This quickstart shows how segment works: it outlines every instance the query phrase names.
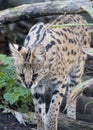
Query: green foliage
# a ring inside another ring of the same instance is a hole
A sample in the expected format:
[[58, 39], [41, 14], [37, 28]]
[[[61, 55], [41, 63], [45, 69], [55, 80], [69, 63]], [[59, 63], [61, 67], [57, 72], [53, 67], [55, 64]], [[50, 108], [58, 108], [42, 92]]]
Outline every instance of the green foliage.
[[93, 23], [83, 24], [84, 23], [80, 24], [76, 24], [70, 23], [72, 24], [68, 24], [56, 25], [52, 25], [52, 28], [56, 28], [69, 27], [80, 26], [84, 25], [85, 26], [93, 26]]
[[32, 98], [29, 90], [24, 88], [24, 87], [18, 84], [17, 82], [17, 78], [14, 71], [13, 72], [14, 68], [13, 70], [12, 58], [10, 57], [8, 57], [4, 55], [0, 54], [0, 98], [3, 105], [8, 104], [6, 105], [14, 107], [15, 105], [15, 108], [23, 112], [23, 111], [26, 112], [29, 110], [29, 106], [33, 105], [32, 104]]

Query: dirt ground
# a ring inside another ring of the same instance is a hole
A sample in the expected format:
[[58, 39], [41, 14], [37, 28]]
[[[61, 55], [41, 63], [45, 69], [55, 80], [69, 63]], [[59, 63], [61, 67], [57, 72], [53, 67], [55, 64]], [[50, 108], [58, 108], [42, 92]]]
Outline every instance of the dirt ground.
[[26, 124], [26, 126], [22, 124], [19, 124], [19, 123], [12, 114], [6, 114], [1, 111], [3, 110], [0, 110], [0, 130], [34, 130], [32, 129], [36, 127], [36, 125], [34, 124]]
[[[0, 109], [0, 130], [36, 130], [36, 124], [28, 124], [24, 125], [19, 123], [15, 117], [11, 114], [7, 113], [7, 114], [2, 112], [4, 111]], [[91, 104], [88, 106], [87, 107], [85, 114], [84, 111], [84, 107], [87, 102], [88, 104], [88, 101], [93, 101], [93, 98], [90, 100], [91, 99], [84, 96], [82, 96], [78, 99], [77, 104], [78, 104], [77, 111], [78, 113], [79, 111], [77, 118], [79, 120], [81, 120], [89, 122], [93, 122], [93, 112], [92, 114], [93, 110], [93, 104]], [[63, 130], [61, 127], [62, 126], [58, 127], [59, 130]], [[69, 129], [64, 129], [64, 130], [68, 130]], [[81, 108], [83, 109], [80, 109]]]

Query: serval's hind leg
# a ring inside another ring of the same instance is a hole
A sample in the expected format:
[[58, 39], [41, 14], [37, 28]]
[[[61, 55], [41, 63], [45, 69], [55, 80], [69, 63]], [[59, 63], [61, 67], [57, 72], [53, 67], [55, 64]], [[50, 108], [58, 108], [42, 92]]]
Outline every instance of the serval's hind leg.
[[[73, 88], [74, 87], [80, 82], [84, 71], [84, 66], [85, 62], [84, 58], [85, 58], [85, 54], [84, 57], [82, 56], [80, 58], [77, 65], [75, 67], [72, 72], [69, 76], [70, 78], [69, 77], [70, 81], [68, 85], [67, 98], [68, 100], [69, 98], [69, 96]], [[74, 100], [72, 104], [67, 108], [67, 116], [73, 119], [76, 119], [76, 100]]]

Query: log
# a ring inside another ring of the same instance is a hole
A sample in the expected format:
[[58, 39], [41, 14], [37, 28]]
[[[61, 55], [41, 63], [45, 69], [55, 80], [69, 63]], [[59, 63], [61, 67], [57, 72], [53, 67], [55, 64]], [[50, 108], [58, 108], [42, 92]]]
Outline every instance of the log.
[[60, 115], [58, 121], [58, 130], [93, 130], [93, 122], [87, 122], [78, 120], [74, 120], [66, 117], [67, 116], [61, 113], [58, 115]]
[[32, 4], [27, 4], [19, 6], [13, 8], [7, 9], [3, 11], [0, 11], [0, 22], [1, 26], [3, 24], [7, 24], [16, 22], [22, 20], [34, 18], [43, 16], [54, 15], [62, 14], [67, 13], [77, 13], [84, 12], [84, 9], [80, 8], [84, 5], [87, 5], [89, 2], [89, 0], [76, 0], [72, 1], [63, 1], [47, 2], [43, 2]]
[[44, 0], [18, 0], [20, 1], [14, 0], [8, 0], [9, 4], [12, 5], [14, 6], [12, 7], [24, 4], [31, 4], [35, 3], [44, 2]]

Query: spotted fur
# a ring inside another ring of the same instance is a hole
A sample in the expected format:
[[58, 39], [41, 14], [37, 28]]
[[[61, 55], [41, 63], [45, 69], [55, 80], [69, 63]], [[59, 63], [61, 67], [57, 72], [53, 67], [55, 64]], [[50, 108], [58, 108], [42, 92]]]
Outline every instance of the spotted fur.
[[[57, 123], [60, 106], [62, 102], [64, 96], [66, 92], [66, 87], [68, 83], [68, 97], [67, 95], [68, 99], [73, 87], [77, 85], [79, 83], [83, 73], [85, 61], [87, 56], [86, 55], [82, 50], [82, 47], [89, 47], [90, 40], [90, 36], [87, 25], [82, 25], [80, 24], [87, 24], [87, 22], [81, 17], [83, 16], [75, 15], [67, 15], [65, 16], [60, 16], [51, 24], [38, 23], [31, 28], [26, 38], [24, 43], [24, 47], [10, 44], [10, 48], [12, 52], [12, 55], [14, 60], [14, 64], [15, 70], [19, 78], [24, 86], [31, 89], [32, 94], [35, 107], [35, 110], [37, 118], [37, 124], [38, 130], [57, 130]], [[45, 89], [51, 86], [53, 90], [49, 108], [47, 114], [46, 111], [46, 105], [45, 100], [47, 100], [47, 97], [45, 97]], [[74, 101], [72, 105], [68, 108], [67, 113], [68, 116], [75, 119], [76, 117], [76, 101]], [[57, 28], [53, 28], [54, 25], [70, 24], [68, 23], [78, 24], [82, 26], [63, 27]]]

